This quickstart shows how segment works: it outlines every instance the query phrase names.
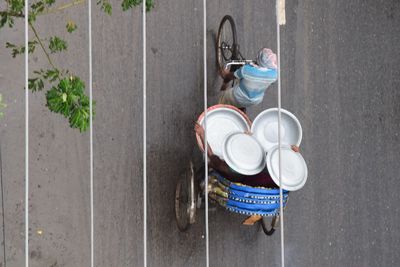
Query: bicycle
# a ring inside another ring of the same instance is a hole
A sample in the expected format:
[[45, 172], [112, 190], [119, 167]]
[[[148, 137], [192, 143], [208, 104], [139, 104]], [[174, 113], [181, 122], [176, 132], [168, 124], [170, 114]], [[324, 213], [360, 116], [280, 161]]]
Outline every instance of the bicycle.
[[[191, 224], [195, 223], [197, 209], [200, 208], [206, 196], [213, 202], [223, 207], [228, 211], [245, 215], [259, 215], [263, 217], [259, 222], [265, 234], [269, 236], [274, 233], [279, 221], [279, 204], [280, 200], [279, 189], [275, 189], [258, 187], [253, 187], [231, 182], [224, 178], [214, 171], [209, 171], [207, 176], [209, 188], [204, 188], [204, 179], [205, 175], [204, 168], [203, 157], [197, 153], [192, 156], [188, 168], [181, 176], [176, 186], [175, 197], [175, 216], [178, 229], [183, 232], [187, 230]], [[253, 60], [246, 60], [241, 53], [237, 41], [236, 27], [233, 18], [229, 15], [225, 15], [220, 23], [216, 43], [216, 53], [218, 70], [229, 68], [232, 73], [242, 66], [254, 62]], [[286, 206], [289, 191], [284, 191], [283, 198], [283, 205]], [[272, 218], [268, 229], [265, 221], [266, 217]]]

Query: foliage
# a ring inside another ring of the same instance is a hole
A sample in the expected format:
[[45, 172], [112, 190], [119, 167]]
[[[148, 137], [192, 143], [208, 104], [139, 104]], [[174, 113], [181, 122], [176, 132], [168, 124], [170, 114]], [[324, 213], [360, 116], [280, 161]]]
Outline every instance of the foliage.
[[49, 46], [48, 46], [51, 52], [51, 53], [55, 53], [60, 52], [67, 49], [67, 45], [66, 41], [56, 36], [52, 37], [51, 37], [49, 41]]
[[69, 120], [70, 127], [77, 128], [82, 132], [87, 130], [89, 126], [90, 102], [88, 96], [84, 92], [85, 86], [83, 82], [77, 77], [72, 76], [69, 78], [65, 78], [60, 81], [57, 86], [53, 86], [46, 94], [47, 106], [53, 112], [61, 114]]
[[44, 87], [44, 83], [42, 79], [40, 78], [29, 78], [28, 81], [28, 87], [32, 92], [41, 91]]
[[74, 21], [70, 20], [69, 20], [66, 25], [66, 28], [69, 33], [71, 33], [77, 29], [77, 26]]
[[103, 11], [109, 15], [113, 14], [112, 13], [112, 7], [111, 3], [107, 0], [99, 0], [97, 3], [97, 5], [99, 5]]
[[8, 106], [3, 102], [3, 98], [1, 93], [0, 95], [0, 118], [2, 118], [4, 114], [2, 110], [6, 107]]
[[[61, 69], [54, 64], [52, 60], [53, 54], [60, 53], [68, 49], [68, 45], [67, 41], [56, 35], [46, 39], [41, 38], [35, 26], [37, 17], [50, 14], [85, 3], [86, 0], [72, 0], [72, 2], [58, 6], [56, 6], [56, 0], [33, 0], [29, 6], [28, 23], [34, 35], [34, 39], [28, 41], [28, 53], [32, 54], [37, 51], [36, 47], [40, 47], [49, 63], [49, 68], [45, 70], [42, 69], [33, 71], [34, 76], [28, 79], [28, 89], [34, 92], [45, 90], [49, 86], [45, 94], [47, 102], [46, 106], [53, 112], [60, 114], [68, 119], [70, 127], [77, 128], [82, 132], [86, 131], [89, 127], [90, 111], [89, 109], [90, 103], [89, 97], [85, 94], [85, 86], [79, 77], [71, 75], [69, 70], [65, 70]], [[6, 9], [0, 11], [0, 29], [6, 26], [11, 28], [14, 27], [15, 19], [24, 19], [24, 0], [0, 0], [0, 7], [5, 2]], [[10, 49], [12, 57], [16, 57], [25, 53], [25, 46], [16, 44], [10, 42], [6, 42], [5, 47]], [[97, 4], [103, 12], [111, 16], [113, 8], [110, 0], [98, 0]], [[123, 11], [128, 10], [141, 4], [143, 0], [121, 0], [121, 7]], [[67, 32], [72, 34], [78, 27], [74, 21], [69, 20], [64, 24]], [[149, 11], [154, 7], [154, 0], [146, 0], [146, 10]], [[1, 109], [6, 106], [1, 101], [2, 99], [0, 94], [0, 116], [2, 116]]]
[[[13, 58], [20, 54], [24, 54], [25, 52], [25, 46], [19, 46], [15, 44], [9, 43], [11, 42], [6, 42], [6, 48], [10, 48], [12, 51], [11, 53]], [[31, 41], [28, 41], [28, 53], [34, 53], [36, 46], [39, 43], [35, 40]]]

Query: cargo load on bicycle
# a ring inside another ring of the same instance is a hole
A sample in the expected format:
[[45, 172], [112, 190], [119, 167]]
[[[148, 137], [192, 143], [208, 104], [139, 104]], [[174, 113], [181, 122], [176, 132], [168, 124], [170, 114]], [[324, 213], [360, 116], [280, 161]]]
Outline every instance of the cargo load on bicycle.
[[[183, 232], [196, 221], [196, 211], [206, 199], [230, 212], [238, 213], [247, 216], [243, 224], [252, 225], [259, 221], [265, 234], [270, 235], [275, 231], [280, 213], [287, 204], [289, 192], [301, 189], [307, 181], [308, 172], [306, 163], [299, 150], [302, 138], [302, 127], [296, 116], [287, 110], [273, 107], [265, 110], [256, 116], [253, 121], [246, 115], [246, 106], [226, 104], [218, 104], [208, 108], [197, 119], [195, 127], [197, 146], [197, 156], [193, 156], [186, 171], [179, 180], [176, 187], [175, 210], [178, 228]], [[216, 42], [216, 53], [218, 69], [224, 80], [227, 76], [235, 78], [233, 73], [241, 70], [241, 74], [235, 74], [236, 78], [244, 78], [242, 68], [248, 64], [257, 64], [250, 60], [246, 60], [241, 54], [237, 41], [235, 24], [232, 16], [225, 16], [221, 21]], [[261, 56], [270, 56], [272, 51], [260, 51]], [[230, 80], [225, 80], [221, 91], [225, 89]], [[267, 218], [271, 218], [270, 227], [266, 223]], [[233, 78], [232, 87], [238, 81]], [[207, 165], [202, 161], [207, 159]]]

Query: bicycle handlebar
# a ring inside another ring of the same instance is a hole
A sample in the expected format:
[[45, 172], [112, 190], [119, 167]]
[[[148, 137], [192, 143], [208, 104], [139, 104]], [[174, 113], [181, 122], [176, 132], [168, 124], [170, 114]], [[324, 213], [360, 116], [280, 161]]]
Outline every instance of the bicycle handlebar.
[[225, 65], [225, 69], [227, 69], [229, 66], [234, 65], [244, 65], [248, 63], [252, 63], [256, 61], [253, 60], [233, 60], [229, 62]]

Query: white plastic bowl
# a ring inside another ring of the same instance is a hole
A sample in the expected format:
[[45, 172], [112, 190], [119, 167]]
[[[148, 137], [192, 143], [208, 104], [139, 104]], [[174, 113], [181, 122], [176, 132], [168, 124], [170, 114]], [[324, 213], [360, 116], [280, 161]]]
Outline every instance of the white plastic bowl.
[[[250, 130], [251, 126], [251, 122], [246, 115], [238, 109], [232, 106], [228, 105], [216, 105], [209, 108], [207, 114], [207, 141], [214, 153], [216, 155], [222, 159], [223, 157], [223, 144], [225, 140], [230, 134], [238, 132], [242, 133]], [[198, 117], [198, 123], [204, 127], [204, 112]], [[203, 152], [204, 150], [203, 145], [201, 141], [199, 136], [196, 134], [197, 139], [199, 147]]]
[[[283, 189], [290, 191], [295, 191], [301, 189], [305, 184], [307, 180], [308, 172], [307, 166], [305, 160], [299, 152], [294, 152], [289, 145], [282, 145], [281, 148], [281, 176], [280, 174], [282, 180], [281, 184]], [[267, 153], [266, 160], [268, 171], [271, 177], [275, 183], [279, 186], [280, 182], [279, 175], [279, 147], [280, 146], [276, 145]]]
[[265, 167], [265, 156], [264, 151], [261, 145], [253, 136], [243, 133], [231, 133], [225, 140], [223, 146], [223, 158], [230, 168], [239, 173], [245, 175], [254, 175], [261, 172]]
[[[266, 152], [267, 152], [273, 147], [278, 144], [278, 108], [272, 108], [264, 111], [259, 114], [255, 119], [252, 125], [251, 130], [256, 139], [260, 142]], [[282, 145], [295, 145], [300, 146], [302, 138], [302, 128], [300, 123], [298, 119], [291, 113], [285, 109], [281, 109], [281, 137]]]

